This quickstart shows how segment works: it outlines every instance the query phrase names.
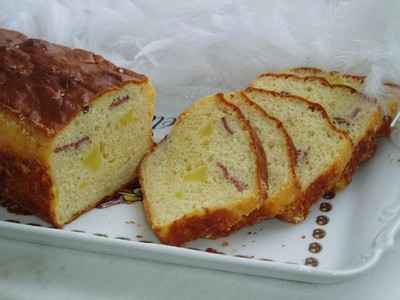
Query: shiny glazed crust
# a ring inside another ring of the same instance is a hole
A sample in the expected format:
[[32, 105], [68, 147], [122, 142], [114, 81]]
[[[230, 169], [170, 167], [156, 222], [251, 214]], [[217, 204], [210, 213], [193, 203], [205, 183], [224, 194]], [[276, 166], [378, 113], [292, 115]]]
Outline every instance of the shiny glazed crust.
[[[149, 202], [146, 191], [143, 187], [145, 186], [145, 182], [143, 164], [147, 157], [151, 155], [151, 151], [146, 155], [142, 162], [139, 173], [139, 180], [142, 187], [143, 201], [147, 220], [154, 232], [162, 243], [179, 246], [187, 242], [199, 238], [225, 236], [237, 228], [234, 226], [243, 220], [243, 212], [251, 212], [262, 206], [267, 196], [267, 179], [266, 158], [261, 143], [251, 127], [238, 108], [225, 101], [222, 94], [215, 95], [221, 106], [234, 112], [238, 117], [243, 129], [249, 133], [253, 150], [256, 155], [257, 163], [257, 181], [258, 191], [256, 198], [252, 197], [247, 199], [243, 199], [239, 204], [224, 208], [212, 209], [206, 209], [186, 215], [165, 227], [158, 227], [153, 224]], [[180, 115], [175, 126], [185, 117], [191, 108]]]
[[47, 136], [52, 137], [69, 124], [76, 115], [87, 108], [93, 100], [106, 92], [117, 89], [129, 82], [136, 83], [144, 83], [148, 81], [147, 77], [129, 70], [117, 67], [100, 56], [81, 49], [73, 49], [38, 39], [30, 39], [19, 33], [0, 29], [0, 110], [15, 114], [15, 117], [44, 132]]
[[285, 98], [289, 101], [299, 101], [304, 102], [308, 106], [310, 110], [320, 112], [321, 116], [323, 117], [330, 128], [342, 136], [342, 138], [348, 141], [349, 150], [340, 157], [322, 174], [311, 184], [307, 188], [298, 198], [298, 199], [288, 206], [286, 210], [279, 215], [278, 217], [283, 220], [290, 223], [298, 223], [304, 220], [308, 215], [310, 207], [317, 201], [327, 192], [331, 190], [341, 179], [342, 175], [352, 156], [352, 144], [350, 139], [346, 133], [336, 128], [332, 123], [326, 112], [321, 105], [309, 101], [303, 98], [296, 96], [284, 94], [272, 91], [249, 87], [245, 91], [252, 92], [250, 91], [255, 91], [267, 94], [272, 96]]

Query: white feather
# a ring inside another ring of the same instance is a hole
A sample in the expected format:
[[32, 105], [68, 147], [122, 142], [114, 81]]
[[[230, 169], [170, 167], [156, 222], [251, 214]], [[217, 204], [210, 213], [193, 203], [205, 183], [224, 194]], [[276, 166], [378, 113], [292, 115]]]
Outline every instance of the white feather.
[[373, 96], [381, 94], [383, 80], [400, 81], [400, 20], [398, 16], [400, 1], [392, 0], [383, 1], [367, 0], [322, 0], [318, 1], [302, 0], [291, 1], [287, 0], [252, 1], [228, 0], [213, 1], [209, 0], [173, 1], [138, 1], [93, 0], [87, 1], [69, 0], [22, 0], [16, 1], [0, 0], [0, 26], [17, 29], [33, 37], [45, 38], [55, 42], [91, 50], [105, 56], [116, 63], [145, 73], [151, 77], [159, 92], [159, 109], [179, 110], [202, 93], [243, 87], [260, 72], [304, 65], [362, 73], [368, 76], [365, 92]]

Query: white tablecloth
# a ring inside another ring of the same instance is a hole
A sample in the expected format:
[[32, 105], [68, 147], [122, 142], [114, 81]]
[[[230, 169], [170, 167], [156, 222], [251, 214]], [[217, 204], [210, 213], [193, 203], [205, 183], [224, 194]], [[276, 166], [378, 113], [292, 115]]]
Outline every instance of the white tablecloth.
[[370, 273], [351, 281], [334, 285], [322, 285], [301, 283], [185, 267], [75, 251], [0, 239], [0, 300], [21, 299], [55, 299], [59, 300], [68, 299], [114, 299], [231, 299], [322, 299], [326, 300], [333, 299], [381, 299], [400, 299], [400, 246], [393, 249]]

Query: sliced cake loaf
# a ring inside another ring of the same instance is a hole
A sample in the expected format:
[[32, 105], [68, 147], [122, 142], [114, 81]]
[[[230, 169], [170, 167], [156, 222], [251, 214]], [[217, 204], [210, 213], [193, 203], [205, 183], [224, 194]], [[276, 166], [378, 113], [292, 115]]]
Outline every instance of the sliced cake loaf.
[[136, 178], [139, 164], [146, 152], [153, 148], [152, 131], [151, 127], [155, 103], [155, 92], [148, 78], [143, 75], [115, 66], [102, 57], [80, 49], [73, 49], [50, 43], [42, 40], [30, 39], [16, 32], [0, 29], [0, 198], [12, 202], [52, 223], [55, 227], [61, 227], [97, 204], [105, 197], [111, 195]]
[[235, 225], [255, 210], [260, 208], [266, 198], [267, 171], [265, 154], [256, 135], [238, 108], [224, 101], [222, 94], [213, 96], [206, 97], [196, 102], [186, 111], [182, 113], [169, 136], [144, 158], [140, 170], [140, 180], [144, 198], [144, 205], [148, 221], [155, 233], [163, 243], [178, 245], [196, 238], [225, 235], [234, 229]]
[[315, 77], [301, 77], [289, 74], [275, 74], [267, 73], [259, 76], [251, 85], [258, 88], [286, 93], [303, 97], [312, 102], [320, 104], [326, 111], [334, 125], [348, 134], [352, 140], [354, 148], [353, 153], [353, 157], [343, 175], [343, 180], [338, 184], [337, 188], [342, 188], [350, 182], [351, 178], [361, 161], [366, 160], [372, 156], [376, 149], [376, 137], [383, 124], [383, 119], [381, 110], [374, 100], [366, 97], [351, 87], [340, 85], [332, 85], [324, 79]]
[[299, 97], [283, 95], [275, 92], [253, 88], [249, 88], [244, 91], [248, 99], [256, 103], [270, 115], [280, 120], [292, 139], [296, 150], [297, 156], [296, 173], [301, 186], [302, 198], [298, 201], [293, 202], [280, 217], [288, 222], [297, 223], [303, 220], [307, 215], [309, 209], [312, 204], [319, 199], [322, 195], [333, 187], [341, 176], [352, 155], [352, 144], [347, 135], [334, 127], [324, 109], [320, 105], [305, 100]]
[[[360, 92], [363, 92], [364, 88], [364, 84], [366, 77], [357, 75], [341, 73], [336, 71], [325, 71], [317, 68], [303, 67], [295, 68], [283, 71], [285, 73], [294, 74], [299, 76], [306, 77], [313, 76], [320, 77], [325, 79], [331, 84], [342, 85], [346, 85], [351, 87], [355, 89]], [[400, 86], [392, 83], [384, 83], [385, 95], [383, 99], [379, 99], [380, 101], [379, 103], [382, 107], [385, 113], [384, 126], [381, 131], [384, 134], [390, 133], [390, 123], [396, 115], [399, 110], [400, 102]]]
[[300, 186], [295, 172], [296, 164], [296, 150], [290, 137], [281, 122], [277, 119], [270, 116], [258, 105], [250, 100], [241, 92], [233, 92], [224, 95], [225, 100], [233, 104], [239, 108], [257, 134], [260, 140], [265, 152], [268, 156], [267, 164], [268, 182], [268, 198], [260, 209], [251, 214], [242, 224], [253, 223], [262, 219], [274, 217], [283, 213], [288, 206], [299, 199], [300, 195]]

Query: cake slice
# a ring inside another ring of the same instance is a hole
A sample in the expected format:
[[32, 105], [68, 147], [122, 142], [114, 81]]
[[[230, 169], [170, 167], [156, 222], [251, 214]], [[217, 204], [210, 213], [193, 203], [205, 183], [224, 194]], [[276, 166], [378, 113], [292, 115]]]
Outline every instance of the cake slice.
[[289, 74], [275, 74], [267, 73], [259, 76], [251, 85], [258, 88], [286, 93], [302, 97], [312, 102], [320, 104], [326, 111], [334, 125], [348, 134], [354, 145], [353, 156], [343, 175], [343, 180], [338, 183], [338, 188], [342, 188], [350, 182], [353, 175], [360, 162], [366, 160], [372, 156], [376, 149], [376, 138], [383, 123], [383, 117], [380, 109], [375, 100], [366, 97], [351, 87], [340, 85], [332, 85], [324, 79], [316, 77], [301, 77]]
[[181, 114], [171, 132], [142, 162], [140, 170], [140, 179], [144, 200], [144, 205], [148, 221], [158, 238], [165, 244], [178, 245], [197, 238], [226, 235], [234, 229], [236, 224], [262, 206], [266, 196], [267, 175], [265, 154], [256, 135], [247, 121], [236, 107], [224, 101], [223, 96], [221, 94], [206, 97], [196, 102], [187, 110]]
[[260, 106], [271, 116], [280, 120], [293, 141], [297, 156], [296, 173], [301, 186], [302, 197], [290, 205], [280, 216], [280, 218], [293, 223], [297, 223], [305, 219], [312, 204], [333, 187], [341, 176], [352, 155], [352, 144], [348, 136], [339, 130], [333, 125], [324, 109], [318, 104], [307, 101], [299, 97], [283, 95], [276, 92], [253, 88], [249, 88], [245, 90], [246, 97]]
[[250, 100], [241, 92], [232, 92], [224, 95], [225, 100], [239, 108], [257, 134], [265, 152], [268, 156], [267, 166], [268, 180], [268, 197], [261, 208], [253, 213], [239, 225], [242, 225], [254, 223], [266, 218], [271, 218], [283, 213], [289, 205], [298, 200], [300, 196], [300, 187], [298, 179], [295, 172], [296, 164], [296, 150], [292, 140], [281, 122], [277, 119], [269, 115], [258, 105]]
[[[317, 68], [303, 67], [286, 70], [283, 72], [309, 78], [311, 76], [325, 78], [330, 84], [350, 86], [360, 92], [363, 92], [364, 88], [365, 76], [341, 73], [336, 71], [325, 71]], [[385, 114], [384, 123], [381, 131], [384, 136], [390, 134], [390, 123], [396, 115], [399, 110], [400, 100], [400, 86], [393, 83], [386, 82], [384, 85], [385, 91], [385, 96], [382, 96], [379, 103], [383, 109]]]
[[37, 39], [30, 39], [16, 32], [0, 29], [0, 199], [14, 202], [56, 226], [61, 227], [135, 179], [138, 175], [137, 168], [145, 153], [153, 147], [151, 124], [154, 110], [155, 93], [149, 80], [144, 76], [125, 69], [116, 67], [102, 57], [80, 49], [72, 49]]

